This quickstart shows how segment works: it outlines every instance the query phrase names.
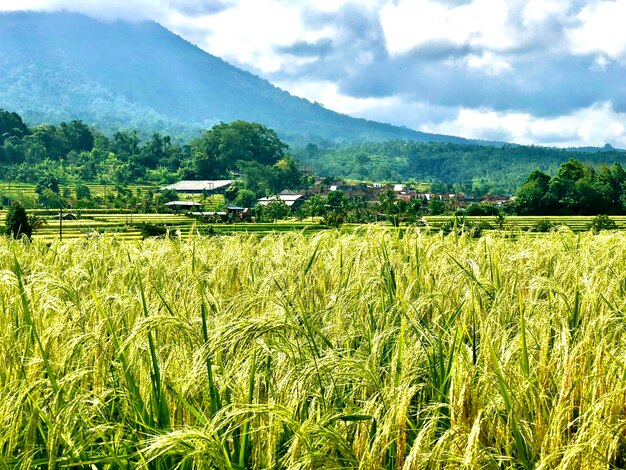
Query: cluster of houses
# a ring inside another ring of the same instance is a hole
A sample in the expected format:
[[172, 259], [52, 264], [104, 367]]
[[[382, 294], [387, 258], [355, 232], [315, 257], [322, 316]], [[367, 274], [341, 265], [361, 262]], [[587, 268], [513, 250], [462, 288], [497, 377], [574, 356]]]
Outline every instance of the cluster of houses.
[[[407, 185], [401, 184], [381, 184], [377, 183], [369, 184], [352, 184], [339, 180], [334, 181], [330, 184], [323, 184], [324, 180], [318, 179], [312, 189], [295, 192], [286, 190], [277, 195], [258, 199], [257, 205], [265, 206], [272, 201], [278, 200], [283, 202], [292, 209], [296, 209], [304, 203], [311, 195], [327, 196], [330, 192], [339, 190], [343, 191], [346, 197], [360, 197], [369, 202], [373, 203], [377, 201], [381, 192], [391, 190], [395, 193], [397, 199], [401, 199], [409, 202], [418, 199], [428, 202], [435, 200], [447, 201], [456, 208], [461, 208], [473, 203], [485, 203], [500, 206], [508, 204], [514, 199], [506, 196], [489, 194], [481, 197], [470, 197], [462, 193], [441, 193], [421, 192]], [[173, 190], [181, 194], [197, 195], [201, 194], [207, 197], [216, 194], [224, 194], [235, 180], [219, 180], [193, 181], [183, 180], [161, 189]], [[170, 202], [165, 205], [175, 210], [183, 210], [195, 216], [208, 216], [251, 215], [250, 208], [239, 207], [232, 204], [226, 205], [222, 211], [207, 212], [202, 210], [203, 204], [190, 200], [179, 200]]]

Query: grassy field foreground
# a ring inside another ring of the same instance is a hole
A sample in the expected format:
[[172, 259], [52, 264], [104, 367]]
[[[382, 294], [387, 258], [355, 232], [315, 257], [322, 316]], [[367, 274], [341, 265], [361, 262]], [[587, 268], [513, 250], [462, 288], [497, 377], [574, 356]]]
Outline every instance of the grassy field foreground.
[[622, 468], [626, 461], [626, 240], [621, 233], [594, 235], [559, 232], [540, 237], [470, 239], [407, 232], [402, 239], [383, 229], [370, 227], [349, 235], [331, 231], [310, 235], [288, 233], [261, 238], [245, 235], [173, 240], [121, 241], [108, 237], [47, 244], [0, 241], [0, 468], [251, 468], [299, 469], [328, 468]]

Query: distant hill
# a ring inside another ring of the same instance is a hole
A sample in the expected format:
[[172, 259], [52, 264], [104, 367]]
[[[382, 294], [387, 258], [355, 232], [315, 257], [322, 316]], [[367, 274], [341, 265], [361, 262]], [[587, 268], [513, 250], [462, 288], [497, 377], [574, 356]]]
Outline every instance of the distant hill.
[[422, 133], [405, 128], [354, 118], [328, 110], [320, 105], [295, 97], [264, 80], [207, 53], [154, 22], [102, 22], [79, 14], [18, 12], [0, 14], [0, 107], [21, 114], [30, 125], [80, 119], [110, 133], [118, 129], [139, 128], [144, 134], [156, 131], [165, 132], [183, 139], [196, 135], [199, 129], [208, 128], [221, 121], [227, 122], [237, 119], [259, 122], [276, 130], [282, 138], [292, 143], [339, 143], [401, 139], [425, 142], [475, 143], [458, 137]]
[[626, 150], [615, 148], [611, 145], [607, 143], [602, 147], [574, 147], [568, 148], [565, 150], [572, 152], [597, 153], [626, 152]]

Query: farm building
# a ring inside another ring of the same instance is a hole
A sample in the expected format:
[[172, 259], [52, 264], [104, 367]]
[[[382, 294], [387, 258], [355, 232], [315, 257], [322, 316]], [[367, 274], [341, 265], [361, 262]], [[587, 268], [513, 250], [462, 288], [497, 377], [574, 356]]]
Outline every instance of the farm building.
[[276, 200], [283, 201], [288, 207], [292, 208], [296, 208], [302, 205], [306, 199], [306, 196], [302, 194], [285, 194], [281, 193], [281, 194], [274, 196], [261, 198], [256, 202], [260, 205], [265, 206], [271, 202]]
[[173, 209], [177, 211], [181, 209], [185, 209], [189, 210], [197, 207], [201, 207], [203, 205], [201, 204], [196, 202], [190, 201], [172, 201], [165, 204], [163, 205], [165, 206]]
[[229, 214], [233, 214], [237, 215], [244, 211], [245, 208], [231, 204], [230, 204], [225, 207], [225, 211]]
[[200, 194], [204, 193], [208, 195], [224, 193], [232, 183], [234, 180], [200, 180], [196, 181], [190, 180], [183, 180], [160, 189], [164, 190], [167, 189], [176, 191], [180, 193], [195, 194]]

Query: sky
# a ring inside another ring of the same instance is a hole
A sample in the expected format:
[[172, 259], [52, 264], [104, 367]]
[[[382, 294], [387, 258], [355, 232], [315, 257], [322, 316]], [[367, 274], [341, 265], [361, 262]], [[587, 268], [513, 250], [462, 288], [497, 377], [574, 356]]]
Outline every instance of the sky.
[[154, 20], [210, 53], [266, 79], [289, 92], [339, 112], [425, 131], [472, 138], [564, 147], [609, 144], [626, 149], [626, 0], [161, 0], [0, 0], [0, 11], [31, 10], [41, 11], [70, 10], [109, 20]]

